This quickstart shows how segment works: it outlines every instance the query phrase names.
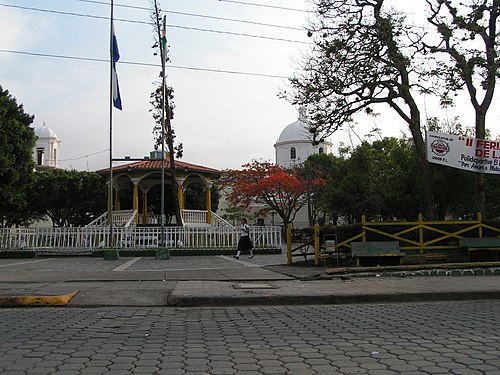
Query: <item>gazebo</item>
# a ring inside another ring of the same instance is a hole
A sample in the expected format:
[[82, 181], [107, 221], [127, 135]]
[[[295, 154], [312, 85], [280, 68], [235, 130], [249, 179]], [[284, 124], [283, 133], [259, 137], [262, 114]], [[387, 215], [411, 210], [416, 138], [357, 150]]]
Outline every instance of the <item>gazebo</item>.
[[[120, 210], [120, 193], [127, 189], [133, 189], [132, 198], [132, 207], [136, 212], [136, 224], [151, 224], [158, 223], [158, 215], [153, 215], [148, 212], [148, 192], [153, 188], [157, 186], [161, 186], [161, 177], [162, 163], [161, 159], [147, 159], [113, 167], [113, 183], [115, 202], [114, 206], [116, 210]], [[187, 187], [193, 184], [200, 184], [205, 192], [205, 206], [206, 212], [205, 223], [211, 224], [212, 205], [211, 204], [212, 196], [211, 196], [213, 181], [219, 178], [223, 173], [219, 170], [178, 160], [174, 161], [175, 168], [176, 186], [179, 207], [182, 213], [185, 208], [185, 194]], [[170, 167], [170, 162], [167, 154], [164, 162], [165, 180], [165, 186], [171, 186]], [[110, 170], [108, 168], [96, 171], [97, 173], [106, 177], [109, 183]], [[139, 206], [139, 199], [141, 195], [142, 201]], [[110, 202], [108, 198], [108, 213]]]

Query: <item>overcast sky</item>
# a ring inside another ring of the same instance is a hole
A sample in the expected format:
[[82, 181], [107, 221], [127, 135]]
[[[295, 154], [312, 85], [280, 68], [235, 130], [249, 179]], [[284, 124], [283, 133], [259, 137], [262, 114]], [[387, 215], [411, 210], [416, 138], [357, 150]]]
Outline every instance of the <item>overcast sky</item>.
[[[286, 86], [286, 77], [290, 77], [302, 53], [306, 51], [310, 41], [302, 29], [307, 23], [309, 5], [307, 0], [252, 0], [248, 2], [267, 5], [263, 7], [246, 5], [236, 1], [204, 0], [159, 0], [167, 15], [169, 27], [167, 32], [170, 62], [167, 67], [168, 83], [174, 89], [175, 117], [172, 123], [179, 141], [184, 145], [184, 161], [220, 169], [237, 168], [253, 159], [275, 160], [274, 145], [284, 127], [297, 119], [299, 110], [277, 96]], [[109, 0], [0, 0], [0, 84], [12, 94], [28, 113], [35, 115], [34, 127], [44, 124], [55, 132], [62, 141], [60, 152], [61, 167], [90, 171], [109, 167], [109, 63], [89, 60], [109, 60], [109, 54]], [[124, 111], [113, 110], [113, 158], [146, 156], [153, 148], [151, 106], [149, 97], [159, 73], [159, 57], [152, 55], [153, 33], [148, 10], [136, 8], [150, 8], [149, 0], [115, 0], [115, 27], [121, 58], [117, 68]], [[401, 120], [389, 115], [375, 119], [360, 118], [361, 126], [357, 132], [361, 137], [375, 125], [384, 129], [384, 135], [398, 136], [408, 128]], [[340, 141], [349, 141], [345, 130], [330, 138], [335, 148]], [[487, 118], [497, 123], [500, 119], [497, 112]], [[69, 15], [61, 12], [104, 17], [100, 18]], [[69, 58], [38, 56], [21, 53], [64, 56]], [[472, 125], [470, 118], [461, 118], [465, 125]], [[488, 125], [495, 137], [499, 129]], [[247, 23], [218, 19], [214, 17], [251, 22]], [[498, 94], [493, 105], [499, 107]], [[16, 7], [36, 8], [44, 12]], [[456, 114], [448, 112], [444, 114], [450, 117]], [[269, 6], [295, 9], [278, 9]]]

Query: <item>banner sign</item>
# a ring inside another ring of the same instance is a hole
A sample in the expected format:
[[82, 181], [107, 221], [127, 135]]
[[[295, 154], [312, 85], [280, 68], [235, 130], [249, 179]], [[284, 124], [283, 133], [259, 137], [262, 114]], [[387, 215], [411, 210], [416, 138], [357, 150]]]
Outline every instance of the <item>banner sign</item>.
[[429, 131], [426, 134], [427, 158], [428, 162], [444, 165], [464, 170], [475, 172], [495, 174], [500, 174], [500, 141], [493, 141], [475, 138], [468, 138], [463, 136]]

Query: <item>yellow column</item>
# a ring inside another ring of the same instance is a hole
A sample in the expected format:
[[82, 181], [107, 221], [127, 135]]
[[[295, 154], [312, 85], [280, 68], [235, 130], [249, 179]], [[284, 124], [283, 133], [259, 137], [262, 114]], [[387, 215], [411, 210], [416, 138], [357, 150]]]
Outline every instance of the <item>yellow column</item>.
[[179, 206], [180, 210], [183, 210], [184, 208], [184, 198], [183, 189], [181, 185], [178, 185], [177, 190]]
[[142, 224], [147, 224], [147, 190], [143, 191], [143, 213], [142, 211], [143, 220]]
[[138, 193], [139, 189], [137, 184], [134, 185], [133, 194], [133, 209], [137, 210], [136, 211], [136, 218], [135, 220], [137, 224], [138, 222], [139, 202]]
[[207, 215], [206, 220], [208, 224], [210, 224], [212, 223], [211, 206], [211, 190], [209, 187], [206, 191], [206, 205]]
[[107, 192], [108, 196], [107, 203], [107, 223], [110, 224], [110, 220], [111, 206], [111, 196], [109, 186], [108, 187]]

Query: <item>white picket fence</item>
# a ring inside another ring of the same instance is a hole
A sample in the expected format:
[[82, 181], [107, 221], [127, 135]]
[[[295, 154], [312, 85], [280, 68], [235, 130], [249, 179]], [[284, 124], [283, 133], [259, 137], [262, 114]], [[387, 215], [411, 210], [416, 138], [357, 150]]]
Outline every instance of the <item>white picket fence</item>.
[[[87, 227], [37, 228], [24, 229], [10, 228], [0, 228], [0, 251], [31, 251], [40, 254], [87, 254], [107, 248], [130, 249], [139, 250], [156, 249], [162, 245], [160, 227], [115, 227], [112, 234], [108, 226], [88, 226]], [[225, 226], [187, 227], [164, 227], [165, 237], [164, 246], [169, 249], [212, 250], [227, 250], [236, 248], [239, 237], [239, 229]], [[273, 226], [251, 227], [251, 238], [256, 249], [279, 249], [281, 244], [281, 232], [279, 227]]]

